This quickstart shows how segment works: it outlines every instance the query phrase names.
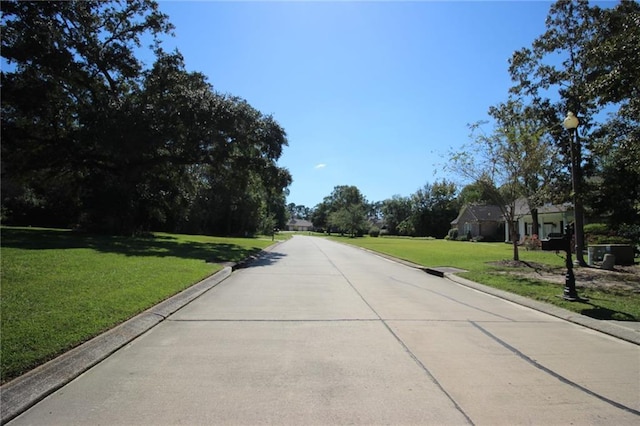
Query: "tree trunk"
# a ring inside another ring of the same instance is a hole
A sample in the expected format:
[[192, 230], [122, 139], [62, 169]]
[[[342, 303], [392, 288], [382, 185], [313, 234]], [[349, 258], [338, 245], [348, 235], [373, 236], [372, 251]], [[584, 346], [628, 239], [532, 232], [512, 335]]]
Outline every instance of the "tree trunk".
[[540, 237], [540, 228], [538, 214], [538, 209], [536, 208], [532, 208], [531, 210], [532, 220], [532, 237], [534, 236], [533, 235], [537, 235], [539, 239]]
[[575, 250], [576, 260], [580, 266], [588, 266], [583, 257], [584, 245], [584, 210], [582, 200], [582, 182], [581, 153], [581, 145], [577, 129], [572, 132], [575, 137], [575, 143], [571, 144], [572, 176], [572, 181], [574, 205], [574, 222]]
[[518, 241], [517, 232], [517, 222], [510, 220], [509, 223], [509, 232], [513, 246], [513, 260], [515, 261], [519, 261]]

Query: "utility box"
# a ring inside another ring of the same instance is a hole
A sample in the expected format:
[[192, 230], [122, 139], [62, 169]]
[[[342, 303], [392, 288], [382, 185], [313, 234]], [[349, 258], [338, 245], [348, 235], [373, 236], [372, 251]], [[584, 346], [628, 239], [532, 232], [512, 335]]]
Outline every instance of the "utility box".
[[605, 254], [613, 254], [615, 257], [615, 265], [630, 265], [634, 264], [634, 251], [632, 245], [622, 244], [594, 244], [589, 246], [587, 250], [588, 256], [588, 265], [593, 266], [595, 262], [603, 262]]

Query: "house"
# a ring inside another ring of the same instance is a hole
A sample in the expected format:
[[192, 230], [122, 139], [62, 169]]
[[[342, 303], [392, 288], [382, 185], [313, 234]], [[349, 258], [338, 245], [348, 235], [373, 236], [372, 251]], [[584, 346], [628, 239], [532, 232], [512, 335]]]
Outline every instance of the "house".
[[[547, 239], [551, 233], [563, 233], [565, 225], [572, 222], [574, 218], [572, 204], [568, 203], [560, 205], [546, 204], [538, 208], [538, 230], [533, 229], [533, 220], [526, 197], [515, 201], [514, 217], [517, 221], [517, 228], [518, 240], [522, 242], [527, 236], [538, 235], [538, 239]], [[452, 228], [457, 228], [459, 235], [469, 235], [473, 238], [481, 236], [487, 239], [501, 240], [503, 234], [505, 241], [511, 241], [506, 220], [500, 208], [494, 205], [469, 204], [464, 206], [455, 220], [451, 222]]]
[[301, 231], [305, 232], [313, 230], [313, 223], [307, 220], [302, 219], [292, 218], [286, 225], [286, 231]]
[[565, 225], [573, 222], [574, 218], [572, 203], [567, 203], [559, 205], [548, 204], [538, 207], [538, 223], [539, 227], [536, 231], [532, 228], [533, 224], [533, 220], [529, 206], [525, 198], [521, 198], [516, 201], [515, 206], [515, 218], [517, 218], [519, 239], [522, 240], [527, 236], [537, 234], [539, 239], [546, 239], [552, 233], [563, 233]]
[[488, 240], [501, 239], [504, 232], [505, 221], [501, 209], [496, 205], [466, 204], [461, 210], [457, 218], [451, 222], [452, 228], [457, 228], [459, 236], [470, 235], [472, 239], [481, 236]]

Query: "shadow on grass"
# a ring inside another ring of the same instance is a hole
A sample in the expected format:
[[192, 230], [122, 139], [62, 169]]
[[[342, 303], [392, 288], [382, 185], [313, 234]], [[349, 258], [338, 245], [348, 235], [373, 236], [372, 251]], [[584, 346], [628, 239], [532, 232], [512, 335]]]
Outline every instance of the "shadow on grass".
[[581, 310], [581, 314], [595, 319], [602, 320], [632, 321], [639, 321], [636, 317], [630, 314], [623, 312], [614, 310], [600, 306], [589, 303], [587, 303], [593, 307]]
[[206, 262], [216, 263], [239, 262], [261, 251], [259, 247], [246, 247], [234, 244], [224, 243], [207, 243], [180, 241], [175, 237], [167, 236], [133, 237], [109, 236], [83, 234], [65, 230], [33, 229], [9, 228], [3, 227], [1, 233], [1, 243], [3, 247], [17, 248], [31, 250], [56, 249], [89, 248], [102, 252], [122, 254], [127, 256], [152, 257], [173, 257], [202, 260]]

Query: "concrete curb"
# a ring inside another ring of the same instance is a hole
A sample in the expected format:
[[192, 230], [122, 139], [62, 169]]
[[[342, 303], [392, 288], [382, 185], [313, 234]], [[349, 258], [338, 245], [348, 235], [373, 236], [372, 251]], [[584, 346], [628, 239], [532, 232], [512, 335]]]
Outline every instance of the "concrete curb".
[[0, 425], [5, 424], [68, 383], [141, 335], [152, 329], [171, 315], [226, 279], [237, 269], [246, 267], [281, 243], [277, 242], [241, 262], [224, 264], [223, 269], [186, 289], [113, 328], [46, 363], [5, 384], [0, 387]]
[[477, 290], [539, 311], [573, 323], [581, 325], [586, 327], [638, 345], [640, 345], [640, 332], [631, 327], [627, 327], [621, 323], [595, 319], [552, 305], [480, 284], [455, 275], [451, 273], [445, 273], [444, 277], [449, 280], [454, 282]]
[[553, 316], [609, 335], [640, 346], [640, 323], [634, 322], [627, 324], [629, 322], [617, 321], [597, 320], [553, 305], [531, 299], [481, 284], [458, 276], [451, 272], [445, 272], [446, 268], [428, 268], [403, 259], [396, 258], [386, 254], [373, 251], [365, 248], [349, 245], [379, 256], [428, 273], [474, 289]]
[[3, 385], [0, 389], [0, 424], [4, 424], [17, 416], [49, 395], [62, 387], [136, 338], [145, 333], [163, 321], [170, 315], [229, 277], [233, 269], [231, 266], [225, 266], [222, 270], [115, 327], [46, 363]]

